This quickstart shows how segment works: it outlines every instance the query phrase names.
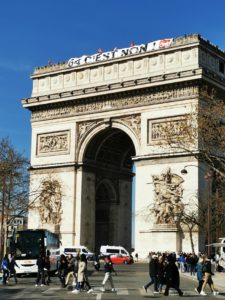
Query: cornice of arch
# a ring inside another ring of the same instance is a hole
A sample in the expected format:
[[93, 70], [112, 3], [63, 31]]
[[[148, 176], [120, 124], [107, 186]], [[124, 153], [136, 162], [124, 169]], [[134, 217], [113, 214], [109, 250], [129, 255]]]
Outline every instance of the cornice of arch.
[[77, 116], [78, 115], [93, 114], [99, 112], [104, 112], [123, 109], [126, 108], [132, 108], [154, 104], [158, 104], [176, 101], [180, 101], [194, 98], [199, 96], [199, 82], [194, 80], [195, 81], [189, 81], [148, 88], [131, 91], [126, 91], [118, 93], [112, 93], [108, 95], [101, 95], [97, 97], [87, 98], [65, 102], [55, 103], [35, 107], [32, 113], [32, 122]]

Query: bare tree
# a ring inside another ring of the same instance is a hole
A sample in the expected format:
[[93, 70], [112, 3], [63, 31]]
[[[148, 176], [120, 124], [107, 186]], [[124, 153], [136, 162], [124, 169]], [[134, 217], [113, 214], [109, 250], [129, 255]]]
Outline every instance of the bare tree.
[[198, 88], [201, 96], [199, 100], [196, 104], [192, 104], [190, 112], [182, 117], [179, 121], [174, 121], [168, 122], [166, 126], [163, 129], [163, 138], [160, 143], [161, 147], [169, 148], [173, 151], [185, 152], [207, 165], [209, 169], [220, 175], [221, 177], [225, 178], [225, 96], [220, 93], [214, 88], [207, 85], [204, 85]]
[[0, 249], [1, 251], [0, 256], [2, 257], [4, 251], [5, 245], [5, 240], [7, 236], [9, 227], [13, 220], [17, 216], [26, 215], [27, 211], [28, 199], [28, 184], [29, 182], [27, 169], [29, 164], [27, 159], [21, 154], [16, 151], [7, 138], [0, 139], [0, 196], [1, 218], [1, 245]]
[[[209, 180], [211, 181], [210, 199], [206, 200], [210, 202], [210, 208], [209, 205], [207, 214], [211, 215], [210, 223], [211, 223], [213, 240], [219, 237], [219, 234], [224, 234], [225, 232], [223, 228], [223, 219], [221, 213], [224, 209], [225, 201], [224, 193], [225, 179], [225, 93], [222, 91], [208, 84], [202, 83], [199, 87], [199, 99], [193, 104], [189, 106], [190, 109], [188, 113], [175, 120], [168, 121], [161, 134], [162, 139], [159, 143], [160, 147], [169, 151], [186, 153], [186, 154], [196, 158], [197, 161], [201, 162], [207, 172], [211, 171], [210, 180], [207, 174], [204, 175], [206, 181]], [[190, 215], [184, 218], [192, 224], [194, 219], [195, 226], [200, 226], [197, 216]]]

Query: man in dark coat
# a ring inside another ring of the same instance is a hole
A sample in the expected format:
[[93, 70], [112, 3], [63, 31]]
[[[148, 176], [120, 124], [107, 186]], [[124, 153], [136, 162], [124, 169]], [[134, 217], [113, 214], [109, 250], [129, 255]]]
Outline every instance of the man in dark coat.
[[146, 284], [143, 287], [146, 292], [147, 292], [147, 288], [153, 284], [154, 284], [154, 293], [159, 293], [158, 286], [158, 259], [157, 255], [152, 255], [152, 258], [150, 262], [149, 263], [149, 269], [150, 281]]
[[166, 287], [164, 294], [166, 296], [170, 295], [169, 294], [169, 290], [171, 287], [175, 289], [176, 289], [180, 296], [183, 296], [183, 293], [180, 289], [180, 278], [178, 268], [176, 264], [175, 263], [175, 258], [171, 255], [169, 256], [168, 257], [168, 263], [165, 269]]
[[16, 262], [15, 259], [14, 255], [12, 255], [11, 260], [9, 262], [9, 267], [10, 277], [14, 277], [14, 280], [17, 285], [17, 281], [18, 283], [16, 273], [15, 266], [19, 268], [19, 267]]
[[37, 261], [36, 265], [37, 263], [38, 270], [36, 282], [35, 286], [39, 286], [38, 285], [41, 279], [41, 286], [44, 286], [45, 284], [45, 275], [44, 271], [45, 265], [45, 255], [43, 254], [41, 254], [37, 260]]

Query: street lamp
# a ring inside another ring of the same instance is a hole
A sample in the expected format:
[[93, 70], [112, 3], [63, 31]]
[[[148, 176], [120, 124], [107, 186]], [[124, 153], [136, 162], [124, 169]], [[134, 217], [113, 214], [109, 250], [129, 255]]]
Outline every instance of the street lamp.
[[[204, 178], [207, 183], [207, 244], [210, 245], [211, 243], [211, 194], [212, 184], [211, 186], [212, 181], [211, 180], [213, 175], [211, 171], [207, 171], [209, 172], [206, 172]], [[188, 174], [188, 172], [186, 169], [187, 167], [192, 166], [199, 168], [199, 169], [204, 172], [206, 171], [199, 166], [195, 165], [187, 165], [181, 170], [181, 174], [184, 175]], [[207, 251], [209, 257], [211, 254], [211, 247], [209, 246]]]
[[[207, 242], [209, 246], [211, 244], [211, 197], [212, 183], [211, 178], [212, 180], [212, 173], [208, 171], [204, 177], [206, 181], [208, 186], [207, 191], [208, 204], [207, 207], [207, 232], [208, 238]], [[211, 246], [208, 247], [208, 257], [210, 257], [211, 253]]]

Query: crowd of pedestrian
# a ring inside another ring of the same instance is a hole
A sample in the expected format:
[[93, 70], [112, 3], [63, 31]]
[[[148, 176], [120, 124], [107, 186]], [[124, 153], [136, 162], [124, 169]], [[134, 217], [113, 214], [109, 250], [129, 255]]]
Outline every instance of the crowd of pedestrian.
[[[172, 288], [176, 289], [180, 296], [183, 296], [183, 293], [180, 288], [180, 282], [179, 271], [176, 262], [176, 257], [177, 256], [172, 253], [168, 254], [167, 253], [157, 254], [159, 255], [152, 253], [154, 254], [150, 254], [149, 259], [149, 271], [150, 281], [143, 286], [144, 289], [147, 293], [147, 289], [152, 285], [154, 285], [154, 293], [164, 293], [164, 295], [167, 296], [169, 295], [169, 289]], [[165, 284], [165, 288], [164, 292], [162, 290]]]
[[[150, 280], [143, 286], [145, 293], [152, 284], [155, 292], [153, 293], [162, 293], [168, 297], [170, 288], [172, 288], [176, 290], [180, 296], [183, 296], [183, 292], [180, 288], [180, 272], [182, 273], [189, 272], [191, 276], [197, 275], [198, 285], [195, 289], [196, 292], [202, 296], [207, 295], [205, 291], [207, 284], [211, 292], [215, 295], [219, 293], [214, 286], [212, 276], [213, 276], [211, 260], [207, 255], [200, 255], [182, 253], [178, 254], [174, 253], [170, 253], [150, 252], [148, 257], [149, 259], [149, 272]], [[89, 293], [94, 292], [88, 279], [87, 260], [85, 254], [81, 254], [78, 252], [74, 257], [71, 253], [67, 256], [61, 254], [58, 264], [57, 272], [62, 288], [69, 286], [73, 288], [72, 293], [79, 293], [82, 291]], [[50, 253], [47, 253], [47, 255], [41, 254], [37, 260], [37, 267], [38, 271], [35, 286], [42, 286], [51, 284], [50, 271]], [[1, 268], [3, 272], [2, 284], [7, 284], [12, 277], [14, 281], [17, 285], [17, 279], [15, 267], [17, 266], [14, 256], [9, 257], [5, 255], [1, 264]], [[104, 293], [106, 284], [109, 281], [113, 293], [115, 289], [112, 275], [113, 271], [117, 276], [109, 255], [104, 258], [104, 277], [102, 281], [102, 290]], [[100, 267], [98, 258], [94, 257], [93, 265], [98, 272]], [[138, 254], [136, 257], [136, 262], [138, 259]]]
[[[60, 280], [62, 288], [66, 287], [71, 284], [73, 288], [72, 293], [78, 294], [82, 291], [85, 291], [92, 294], [93, 290], [90, 283], [88, 278], [87, 261], [85, 254], [81, 254], [78, 252], [74, 257], [71, 253], [66, 257], [63, 253], [60, 257], [58, 267], [57, 274]], [[104, 293], [106, 284], [109, 280], [111, 287], [111, 289], [114, 293], [115, 289], [114, 284], [112, 276], [112, 272], [115, 272], [110, 256], [106, 256], [104, 259], [104, 272], [105, 274], [102, 283], [102, 290]], [[37, 286], [40, 277], [42, 281], [42, 285], [45, 285], [46, 271], [45, 273], [46, 267], [46, 262], [43, 257], [40, 257], [41, 263], [39, 263], [39, 259], [37, 262], [38, 268], [38, 275], [36, 283]], [[99, 257], [95, 257], [93, 261], [93, 265], [95, 270], [99, 271], [100, 265], [98, 258]], [[39, 264], [41, 269], [39, 271]]]
[[[220, 293], [215, 289], [212, 277], [213, 275], [211, 261], [207, 255], [200, 255], [182, 253], [178, 255], [175, 253], [157, 253], [151, 252], [148, 257], [149, 259], [149, 271], [150, 281], [146, 283], [143, 287], [146, 292], [148, 288], [152, 285], [154, 285], [154, 293], [162, 293], [166, 296], [170, 295], [169, 294], [169, 289], [173, 288], [177, 291], [180, 296], [183, 296], [183, 293], [180, 288], [180, 277], [179, 272], [189, 272], [191, 276], [197, 273], [198, 287], [195, 288], [195, 291], [202, 296], [206, 296], [207, 295], [205, 291], [206, 285], [208, 285], [210, 290], [214, 295], [218, 295]], [[163, 286], [166, 288], [163, 291]]]
[[[88, 280], [87, 259], [85, 254], [81, 254], [78, 252], [74, 257], [71, 253], [67, 256], [61, 253], [58, 263], [56, 274], [59, 278], [60, 283], [62, 288], [69, 286], [73, 287], [72, 293], [78, 293], [82, 291], [89, 293], [94, 292]], [[47, 254], [41, 253], [36, 262], [37, 266], [37, 276], [35, 282], [35, 287], [49, 285], [51, 282], [50, 273], [50, 254], [48, 251]], [[3, 272], [3, 278], [2, 280], [3, 284], [9, 283], [10, 278], [13, 277], [16, 283], [18, 283], [16, 273], [15, 266], [19, 267], [16, 263], [14, 256], [13, 255], [10, 259], [6, 253], [3, 259], [1, 264], [1, 268]], [[111, 289], [114, 293], [115, 289], [114, 284], [112, 276], [112, 272], [115, 272], [110, 256], [106, 256], [104, 259], [104, 277], [102, 281], [102, 286], [101, 288], [104, 293], [107, 281], [111, 284]], [[94, 257], [93, 264], [95, 270], [99, 271], [100, 265], [98, 257]]]

